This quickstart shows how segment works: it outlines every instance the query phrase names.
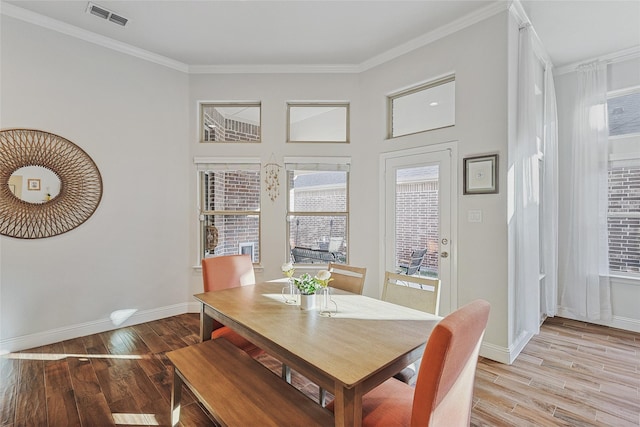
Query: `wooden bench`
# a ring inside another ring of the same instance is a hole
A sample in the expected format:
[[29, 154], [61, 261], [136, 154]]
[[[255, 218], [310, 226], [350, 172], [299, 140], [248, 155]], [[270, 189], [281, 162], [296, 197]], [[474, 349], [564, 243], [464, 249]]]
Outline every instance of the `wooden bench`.
[[166, 353], [174, 367], [171, 409], [172, 426], [176, 426], [179, 422], [181, 393], [183, 382], [190, 389], [218, 423], [224, 426], [249, 426], [253, 425], [268, 426], [333, 426], [335, 423], [333, 415], [239, 349], [224, 339], [215, 339]]

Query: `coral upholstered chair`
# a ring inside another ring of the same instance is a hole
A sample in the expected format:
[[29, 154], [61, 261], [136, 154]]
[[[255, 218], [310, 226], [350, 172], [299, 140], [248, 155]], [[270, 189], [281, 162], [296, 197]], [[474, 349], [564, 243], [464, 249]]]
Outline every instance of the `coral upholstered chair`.
[[[252, 262], [249, 255], [225, 255], [202, 259], [202, 267], [204, 290], [206, 292], [226, 289], [255, 283], [255, 276]], [[218, 324], [218, 328], [214, 329], [211, 335], [212, 339], [225, 338], [239, 348], [243, 350], [253, 357], [257, 356], [263, 351], [228, 327]]]
[[471, 411], [474, 379], [479, 350], [488, 319], [490, 307], [488, 301], [476, 300], [450, 314], [437, 324], [430, 336], [425, 349], [415, 388], [393, 378], [389, 379], [362, 397], [363, 426], [444, 426], [448, 427], [469, 426]]

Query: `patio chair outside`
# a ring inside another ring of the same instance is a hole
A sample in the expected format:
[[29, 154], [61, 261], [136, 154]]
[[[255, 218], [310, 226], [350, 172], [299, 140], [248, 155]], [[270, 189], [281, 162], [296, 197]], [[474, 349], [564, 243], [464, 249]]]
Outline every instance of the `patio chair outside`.
[[424, 258], [427, 252], [427, 248], [420, 250], [413, 250], [409, 260], [403, 259], [399, 260], [399, 268], [402, 273], [408, 275], [414, 275], [420, 272], [420, 268]]

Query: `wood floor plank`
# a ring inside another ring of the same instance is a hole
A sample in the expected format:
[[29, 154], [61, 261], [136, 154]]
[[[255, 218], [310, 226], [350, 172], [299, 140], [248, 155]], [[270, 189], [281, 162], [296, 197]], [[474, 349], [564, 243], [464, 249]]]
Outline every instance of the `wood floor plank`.
[[196, 403], [192, 403], [181, 407], [180, 420], [180, 425], [183, 427], [217, 427], [217, 424], [208, 417], [203, 409]]
[[168, 345], [149, 325], [145, 324], [131, 326], [145, 343], [151, 352], [156, 353], [168, 352], [172, 350]]
[[76, 395], [77, 406], [82, 426], [86, 426], [115, 427], [111, 411], [103, 394], [101, 393], [94, 394]]
[[78, 411], [75, 399], [75, 394], [72, 389], [63, 390], [61, 389], [49, 389], [47, 397], [47, 409], [48, 427], [80, 427], [81, 425]]

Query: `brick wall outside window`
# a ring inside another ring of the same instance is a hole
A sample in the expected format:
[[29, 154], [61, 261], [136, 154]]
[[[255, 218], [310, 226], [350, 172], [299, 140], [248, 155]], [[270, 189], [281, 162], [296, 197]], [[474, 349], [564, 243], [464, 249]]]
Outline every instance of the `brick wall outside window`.
[[640, 166], [632, 166], [628, 167], [613, 167], [609, 169], [609, 214], [608, 221], [609, 243], [609, 262], [611, 271], [640, 273]]
[[438, 252], [439, 248], [438, 241], [439, 236], [438, 223], [439, 208], [438, 203], [438, 181], [423, 181], [414, 183], [398, 184], [396, 188], [396, 255], [398, 259], [409, 259], [412, 251], [427, 248], [429, 249], [421, 266], [421, 271], [438, 272]]
[[211, 142], [220, 142], [224, 141], [228, 142], [241, 141], [260, 141], [260, 126], [253, 124], [231, 119], [227, 119], [214, 108], [207, 108], [204, 118], [204, 141]]
[[[235, 171], [222, 171], [208, 172], [205, 182], [207, 189], [205, 211], [260, 211], [260, 171], [243, 171], [237, 170]], [[205, 215], [205, 226], [214, 225], [218, 231], [218, 244], [211, 255], [239, 254], [239, 244], [253, 243], [253, 261], [258, 262], [260, 258], [260, 250], [259, 243], [260, 231], [259, 214], [247, 215]]]

